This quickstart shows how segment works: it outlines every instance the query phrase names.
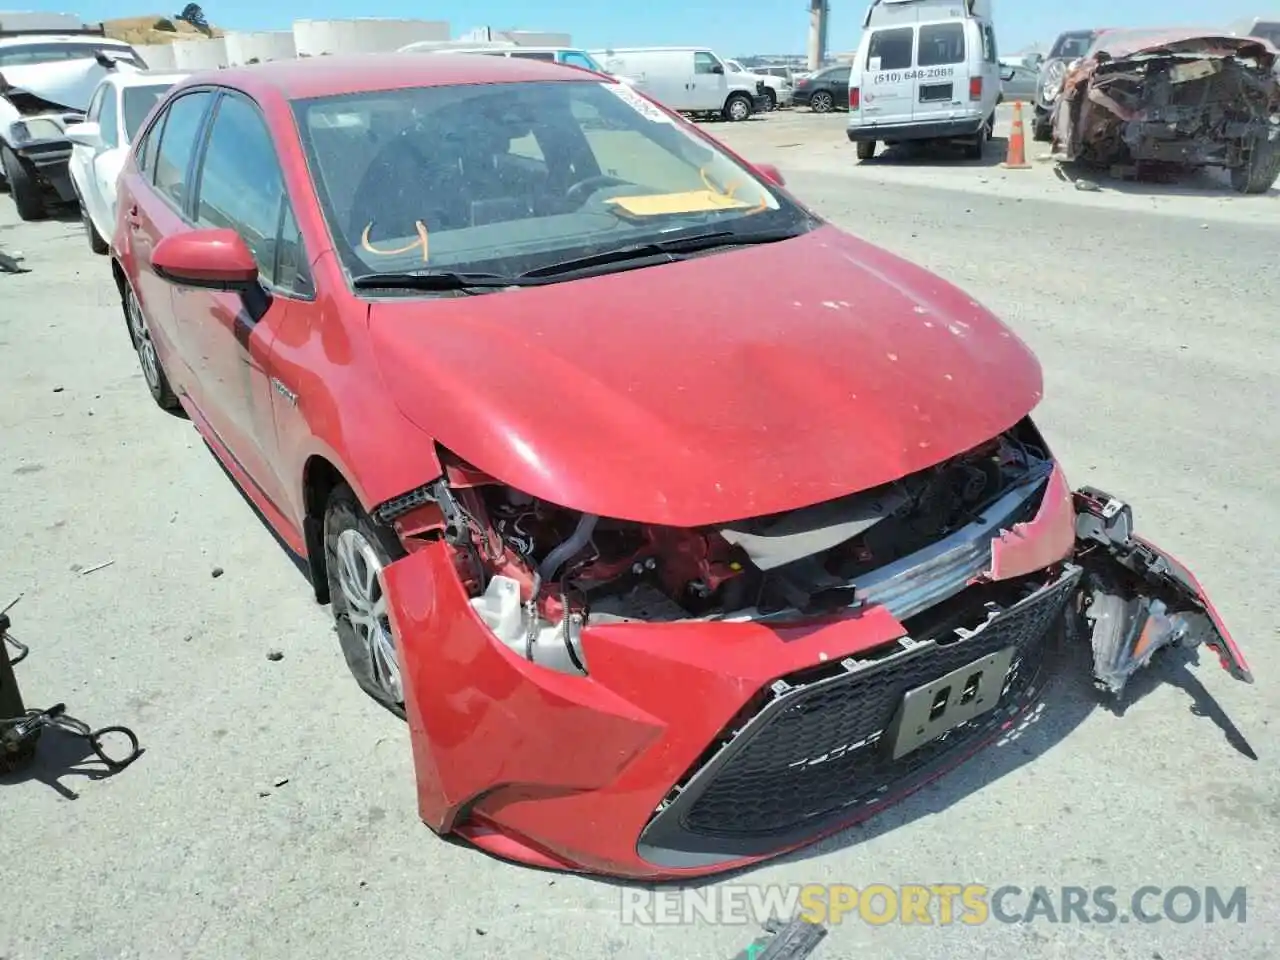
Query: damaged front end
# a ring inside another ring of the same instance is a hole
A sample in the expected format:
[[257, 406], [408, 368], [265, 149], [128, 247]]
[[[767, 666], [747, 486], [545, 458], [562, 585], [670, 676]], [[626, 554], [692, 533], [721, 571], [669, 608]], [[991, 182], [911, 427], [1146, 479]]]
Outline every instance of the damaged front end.
[[526, 496], [457, 462], [429, 492], [474, 608], [502, 643], [533, 662], [562, 672], [587, 674], [581, 632], [590, 625], [625, 623], [750, 622], [781, 626], [878, 606], [903, 621], [954, 596], [979, 579], [991, 577], [994, 553], [998, 578], [1029, 573], [1017, 532], [1035, 520], [1048, 495], [1056, 525], [1033, 553], [1032, 566], [1044, 566], [1069, 554], [1073, 537], [1067, 487], [1028, 422], [968, 453], [880, 488], [782, 514], [689, 530], [585, 515]]
[[1112, 32], [1107, 41], [1071, 67], [1052, 118], [1057, 155], [1066, 160], [1141, 174], [1170, 169], [1181, 170], [1214, 166], [1230, 170], [1233, 186], [1241, 193], [1265, 193], [1280, 175], [1280, 85], [1275, 74], [1276, 50], [1255, 38]]
[[134, 69], [139, 62], [131, 56], [115, 56], [99, 51], [77, 59], [7, 68], [0, 72], [0, 140], [27, 176], [33, 179], [36, 188], [64, 203], [75, 201], [76, 195], [68, 170], [73, 145], [67, 138], [68, 128], [83, 122], [92, 94], [102, 77], [121, 68]]
[[1248, 666], [1195, 581], [1180, 565], [1133, 535], [1129, 508], [1091, 489], [1073, 493], [1030, 419], [977, 448], [879, 488], [778, 515], [687, 529], [598, 517], [536, 500], [445, 454], [440, 480], [375, 511], [375, 518], [394, 527], [411, 556], [387, 568], [388, 592], [405, 672], [423, 819], [440, 832], [455, 831], [492, 852], [528, 862], [639, 877], [666, 877], [713, 872], [781, 853], [856, 822], [922, 785], [1011, 726], [1041, 692], [1045, 654], [1062, 627], [1092, 635], [1095, 683], [1114, 694], [1163, 647], [1207, 643], [1234, 677], [1251, 682]]

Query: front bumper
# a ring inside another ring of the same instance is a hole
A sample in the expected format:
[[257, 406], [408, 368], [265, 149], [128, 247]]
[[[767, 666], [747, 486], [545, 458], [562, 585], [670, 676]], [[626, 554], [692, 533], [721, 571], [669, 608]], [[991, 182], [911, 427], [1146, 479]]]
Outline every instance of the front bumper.
[[879, 125], [861, 123], [847, 127], [847, 138], [852, 142], [874, 141], [879, 142], [893, 142], [970, 137], [977, 136], [986, 118], [975, 116], [951, 120]]
[[[426, 542], [383, 573], [402, 663], [421, 818], [436, 832], [456, 834], [495, 855], [537, 866], [640, 879], [675, 879], [730, 870], [787, 852], [865, 819], [941, 774], [1011, 727], [1041, 690], [1041, 659], [1060, 625], [1078, 620], [1086, 597], [1107, 616], [1093, 634], [1099, 684], [1114, 691], [1162, 645], [1209, 642], [1238, 678], [1252, 679], [1215, 611], [1178, 615], [1172, 593], [1141, 608], [1106, 603], [1111, 578], [1153, 572], [1199, 597], [1191, 575], [1131, 536], [1126, 519], [1103, 495], [1081, 501], [1057, 469], [1046, 481], [1032, 519], [983, 510], [984, 536], [954, 536], [930, 548], [928, 559], [858, 581], [865, 604], [822, 620], [602, 624], [585, 629], [581, 638], [590, 677], [563, 674], [529, 663], [493, 637], [470, 606], [444, 541]], [[973, 675], [998, 662], [1001, 681], [981, 687], [985, 713], [961, 716], [944, 729], [909, 712], [906, 694]], [[960, 587], [940, 593], [927, 586], [946, 582]]]
[[77, 196], [69, 172], [69, 162], [72, 152], [71, 142], [62, 139], [30, 140], [14, 146], [13, 151], [23, 163], [33, 169], [38, 179], [56, 194], [61, 202], [74, 202]]

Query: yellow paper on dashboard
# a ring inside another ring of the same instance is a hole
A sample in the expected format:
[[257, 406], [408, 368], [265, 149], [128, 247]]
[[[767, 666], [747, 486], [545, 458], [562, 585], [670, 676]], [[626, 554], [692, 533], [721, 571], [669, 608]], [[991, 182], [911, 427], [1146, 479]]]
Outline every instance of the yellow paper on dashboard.
[[641, 217], [747, 208], [755, 205], [708, 189], [676, 193], [609, 198], [607, 202], [616, 206], [631, 216]]

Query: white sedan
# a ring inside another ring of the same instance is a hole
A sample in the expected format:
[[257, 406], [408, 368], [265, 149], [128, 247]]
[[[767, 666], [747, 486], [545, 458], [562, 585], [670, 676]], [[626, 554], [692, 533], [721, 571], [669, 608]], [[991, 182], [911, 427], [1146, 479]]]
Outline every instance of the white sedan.
[[116, 183], [134, 137], [151, 110], [172, 85], [185, 78], [186, 74], [122, 70], [105, 77], [94, 92], [83, 123], [68, 127], [67, 136], [73, 145], [69, 166], [70, 174], [79, 202], [82, 221], [91, 247], [98, 254], [107, 254], [116, 219]]

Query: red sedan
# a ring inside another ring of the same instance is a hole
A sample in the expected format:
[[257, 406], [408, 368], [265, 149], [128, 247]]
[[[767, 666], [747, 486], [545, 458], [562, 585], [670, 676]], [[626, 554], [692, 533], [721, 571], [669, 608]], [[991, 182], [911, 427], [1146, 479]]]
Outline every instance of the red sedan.
[[1073, 490], [1029, 416], [1041, 398], [1041, 369], [1021, 341], [967, 295], [927, 272], [830, 226], [786, 193], [775, 170], [754, 168], [680, 118], [606, 76], [521, 59], [410, 55], [272, 63], [193, 77], [175, 88], [146, 123], [122, 176], [113, 265], [130, 334], [158, 405], [187, 415], [241, 487], [310, 570], [318, 602], [331, 602], [343, 651], [360, 686], [410, 723], [421, 816], [432, 828], [527, 864], [660, 879], [721, 871], [779, 854], [847, 826], [924, 783], [1009, 727], [1040, 691], [1042, 652], [1059, 631], [1093, 646], [1095, 682], [1115, 695], [1161, 646], [1207, 642], [1234, 677], [1252, 679], [1242, 656], [1189, 572], [1133, 533], [1129, 508], [1100, 492]]

